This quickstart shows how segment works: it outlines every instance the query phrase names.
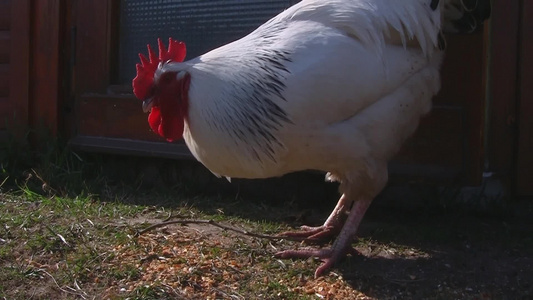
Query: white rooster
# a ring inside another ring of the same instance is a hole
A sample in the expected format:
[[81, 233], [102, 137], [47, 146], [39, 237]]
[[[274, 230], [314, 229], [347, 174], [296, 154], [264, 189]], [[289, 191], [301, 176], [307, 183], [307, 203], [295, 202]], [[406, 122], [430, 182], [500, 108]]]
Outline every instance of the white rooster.
[[311, 241], [339, 234], [331, 248], [323, 249], [290, 250], [276, 254], [283, 258], [299, 258], [318, 257], [324, 262], [314, 273], [319, 276], [352, 250], [351, 244], [363, 216], [374, 198], [384, 188], [388, 177], [387, 162], [415, 130], [421, 117], [430, 110], [432, 97], [438, 92], [440, 85], [439, 69], [443, 56], [444, 41], [440, 30], [470, 31], [490, 15], [489, 0], [424, 0], [304, 0], [273, 18], [245, 37], [188, 61], [182, 62], [185, 56], [185, 44], [171, 39], [168, 51], [160, 41], [158, 58], [149, 47], [149, 60], [142, 55], [133, 84], [135, 95], [143, 101], [143, 110], [150, 111], [149, 124], [154, 131], [170, 141], [183, 138], [195, 158], [217, 175], [241, 178], [267, 178], [302, 170], [319, 170], [327, 172], [326, 179], [339, 182], [341, 197], [332, 213], [321, 227], [303, 227], [301, 231], [286, 234], [306, 238]]

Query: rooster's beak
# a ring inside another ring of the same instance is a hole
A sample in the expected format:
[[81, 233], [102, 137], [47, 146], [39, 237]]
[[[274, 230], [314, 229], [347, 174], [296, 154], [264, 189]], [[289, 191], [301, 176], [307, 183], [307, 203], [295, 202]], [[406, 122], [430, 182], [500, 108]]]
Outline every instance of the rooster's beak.
[[142, 106], [143, 112], [146, 113], [150, 112], [152, 108], [153, 102], [153, 98], [149, 98], [145, 100], [144, 99]]

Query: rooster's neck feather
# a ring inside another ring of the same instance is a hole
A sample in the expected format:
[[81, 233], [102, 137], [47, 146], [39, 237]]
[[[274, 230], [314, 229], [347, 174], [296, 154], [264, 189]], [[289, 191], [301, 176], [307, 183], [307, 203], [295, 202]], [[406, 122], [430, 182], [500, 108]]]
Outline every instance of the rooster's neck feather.
[[[231, 74], [222, 86], [213, 86], [210, 99], [197, 99], [203, 103], [202, 108], [206, 124], [214, 132], [223, 135], [227, 135], [236, 144], [246, 149], [251, 159], [262, 161], [267, 159], [275, 162], [275, 153], [285, 147], [277, 137], [277, 133], [282, 127], [292, 123], [290, 117], [282, 107], [282, 103], [287, 101], [284, 95], [285, 81], [290, 74], [287, 65], [291, 63], [291, 53], [283, 50], [264, 47], [240, 56], [226, 56], [213, 64], [209, 57], [205, 64], [200, 62], [193, 67], [199, 71], [198, 76], [204, 80], [206, 75], [213, 78], [212, 82], [221, 77]], [[195, 74], [193, 70], [192, 83], [194, 87]], [[274, 38], [270, 36], [261, 40], [264, 41]], [[201, 57], [197, 60], [202, 61], [205, 57]], [[203, 92], [200, 97], [206, 97]]]

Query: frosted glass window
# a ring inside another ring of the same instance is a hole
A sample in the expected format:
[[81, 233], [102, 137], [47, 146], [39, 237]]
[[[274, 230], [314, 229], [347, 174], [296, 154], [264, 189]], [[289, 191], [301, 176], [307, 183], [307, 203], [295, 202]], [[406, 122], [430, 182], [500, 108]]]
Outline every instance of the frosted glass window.
[[280, 0], [259, 1], [255, 0], [170, 0], [121, 0], [120, 41], [120, 57], [119, 82], [128, 84], [135, 75], [135, 65], [138, 61], [138, 52], [146, 53], [146, 44], [150, 43], [156, 50], [156, 41], [159, 36], [165, 41], [170, 37], [183, 41], [187, 44], [187, 60], [217, 47], [237, 39], [247, 34], [272, 17], [298, 1]]

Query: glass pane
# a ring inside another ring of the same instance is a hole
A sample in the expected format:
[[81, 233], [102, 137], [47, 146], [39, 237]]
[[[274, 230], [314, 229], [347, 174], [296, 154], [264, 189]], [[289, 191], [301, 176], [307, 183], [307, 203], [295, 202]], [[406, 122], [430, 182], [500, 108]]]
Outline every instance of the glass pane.
[[146, 44], [150, 43], [155, 48], [158, 36], [166, 41], [170, 37], [183, 41], [187, 44], [187, 59], [189, 59], [244, 36], [275, 15], [298, 1], [290, 0], [270, 0], [264, 1], [252, 0], [126, 0], [121, 0], [120, 65], [119, 79], [120, 83], [130, 83], [135, 74], [135, 65], [138, 61], [138, 52], [146, 53]]

